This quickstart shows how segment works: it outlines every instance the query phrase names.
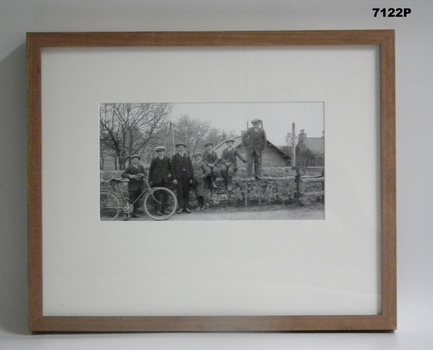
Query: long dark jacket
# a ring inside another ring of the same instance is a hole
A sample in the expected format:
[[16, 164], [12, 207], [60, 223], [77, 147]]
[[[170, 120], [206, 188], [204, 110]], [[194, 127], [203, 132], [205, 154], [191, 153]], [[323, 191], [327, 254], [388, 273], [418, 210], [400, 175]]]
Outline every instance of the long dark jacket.
[[242, 144], [246, 149], [247, 155], [251, 155], [255, 152], [260, 155], [263, 149], [264, 150], [267, 141], [266, 136], [264, 129], [260, 128], [256, 131], [254, 127], [250, 127], [242, 136]]
[[190, 157], [186, 154], [185, 153], [183, 157], [178, 153], [177, 153], [172, 157], [171, 162], [171, 168], [172, 176], [173, 180], [179, 180], [182, 175], [182, 174], [186, 174], [189, 180], [193, 180], [193, 172], [192, 163]]
[[149, 173], [149, 181], [154, 185], [167, 185], [169, 182], [170, 177], [169, 177], [171, 170], [171, 166], [170, 159], [165, 156], [161, 159], [158, 157], [153, 158], [150, 164]]
[[212, 164], [216, 164], [218, 160], [218, 156], [216, 152], [212, 150], [208, 151], [207, 149], [203, 154], [202, 159], [206, 164], [207, 165]]

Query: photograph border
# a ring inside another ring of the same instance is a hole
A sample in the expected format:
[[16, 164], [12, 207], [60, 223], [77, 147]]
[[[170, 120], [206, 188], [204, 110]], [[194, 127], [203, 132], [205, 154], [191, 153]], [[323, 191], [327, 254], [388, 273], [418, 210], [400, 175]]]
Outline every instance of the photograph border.
[[[396, 293], [396, 215], [395, 104], [395, 36], [393, 30], [357, 30], [353, 31], [306, 31], [220, 32], [130, 32], [70, 33], [27, 33], [28, 72], [28, 150], [29, 192], [28, 213], [29, 327], [32, 332], [276, 332], [299, 331], [392, 331], [396, 329], [397, 308]], [[75, 47], [227, 47], [252, 46], [256, 47], [323, 46], [357, 46], [376, 45], [380, 51], [380, 169], [381, 237], [380, 241], [381, 253], [381, 314], [366, 316], [353, 315], [344, 316], [203, 316], [83, 317], [49, 317], [43, 315], [43, 270], [42, 265], [44, 253], [42, 249], [43, 230], [42, 213], [42, 86], [41, 78], [42, 68], [42, 50], [46, 48]]]

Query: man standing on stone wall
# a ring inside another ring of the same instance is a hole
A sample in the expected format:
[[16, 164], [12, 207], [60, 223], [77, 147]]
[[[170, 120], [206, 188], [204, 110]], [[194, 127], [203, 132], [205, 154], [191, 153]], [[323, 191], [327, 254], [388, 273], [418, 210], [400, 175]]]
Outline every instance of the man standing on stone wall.
[[261, 163], [262, 153], [265, 147], [266, 143], [266, 134], [264, 129], [260, 127], [262, 121], [258, 119], [254, 119], [250, 122], [254, 125], [250, 128], [242, 135], [242, 143], [246, 150], [247, 174], [247, 179], [252, 179], [252, 169], [254, 163], [254, 174], [256, 179], [260, 179], [261, 175]]

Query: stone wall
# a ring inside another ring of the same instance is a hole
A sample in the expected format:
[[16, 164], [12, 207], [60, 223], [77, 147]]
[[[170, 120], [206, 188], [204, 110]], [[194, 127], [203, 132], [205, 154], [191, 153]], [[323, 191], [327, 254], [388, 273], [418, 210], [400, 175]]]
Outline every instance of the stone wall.
[[[261, 205], [292, 204], [296, 202], [296, 192], [295, 171], [290, 168], [285, 168], [266, 168], [262, 169], [263, 177], [260, 181], [245, 181], [245, 169], [240, 169], [237, 175], [233, 178], [232, 183], [233, 188], [232, 191], [227, 191], [221, 178], [216, 179], [218, 188], [212, 191], [208, 190], [206, 201], [210, 207], [227, 206], [245, 206], [245, 199], [246, 187], [248, 192], [247, 197], [248, 205], [252, 206]], [[109, 180], [113, 178], [120, 179], [122, 171], [101, 171], [101, 189], [109, 189]], [[321, 184], [315, 183], [306, 185], [306, 191], [321, 191]], [[193, 209], [196, 205], [196, 199], [193, 189], [190, 193], [191, 205]], [[127, 194], [127, 185], [128, 181], [124, 180], [121, 185], [125, 194]]]
[[[232, 181], [233, 190], [227, 191], [223, 183], [222, 179], [217, 179], [217, 184], [218, 188], [212, 192], [208, 192], [208, 196], [207, 200], [210, 206], [219, 206], [223, 205], [238, 206], [245, 206], [245, 195], [247, 189], [247, 201], [249, 206], [264, 205], [287, 204], [294, 203], [296, 188], [294, 177], [278, 178], [263, 178], [258, 181], [245, 181], [245, 179], [236, 176]], [[195, 195], [192, 195], [190, 199], [195, 200]]]
[[[290, 167], [262, 167], [262, 173], [263, 177], [271, 177], [275, 178], [288, 177], [293, 177], [296, 175], [296, 171]], [[112, 178], [121, 179], [121, 175], [124, 170], [100, 170], [100, 178], [101, 182], [108, 181], [112, 179]], [[301, 171], [304, 175], [313, 176], [317, 176], [321, 174], [323, 170], [323, 167], [319, 167], [315, 168], [311, 167], [312, 168], [303, 169], [302, 167]], [[241, 178], [245, 178], [246, 174], [246, 169], [240, 167], [236, 177]]]

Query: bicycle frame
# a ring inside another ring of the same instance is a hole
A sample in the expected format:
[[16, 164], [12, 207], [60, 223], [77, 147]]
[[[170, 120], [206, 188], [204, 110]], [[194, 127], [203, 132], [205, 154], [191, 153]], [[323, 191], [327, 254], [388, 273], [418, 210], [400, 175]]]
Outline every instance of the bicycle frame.
[[130, 203], [129, 199], [123, 192], [120, 187], [120, 185], [122, 181], [120, 180], [114, 180], [109, 181], [111, 182], [109, 193], [111, 193], [115, 194], [118, 198], [122, 200], [123, 203], [127, 203], [133, 205], [139, 202], [151, 189], [149, 184], [147, 180], [145, 178], [143, 181], [146, 187], [137, 198], [134, 202]]
[[[122, 179], [114, 179], [110, 180], [110, 188], [106, 190], [101, 190], [101, 194], [106, 198], [101, 204], [102, 206], [101, 213], [103, 212], [106, 214], [100, 214], [111, 216], [115, 220], [122, 211], [128, 221], [128, 215], [133, 214], [135, 204], [143, 200], [143, 211], [151, 218], [155, 220], [165, 220], [175, 213], [177, 206], [177, 199], [175, 195], [170, 189], [163, 187], [150, 187], [148, 181], [144, 177], [143, 182], [145, 186], [141, 191], [137, 198], [131, 203], [128, 196], [124, 194], [123, 188], [121, 188]], [[114, 199], [109, 203], [109, 197]]]

